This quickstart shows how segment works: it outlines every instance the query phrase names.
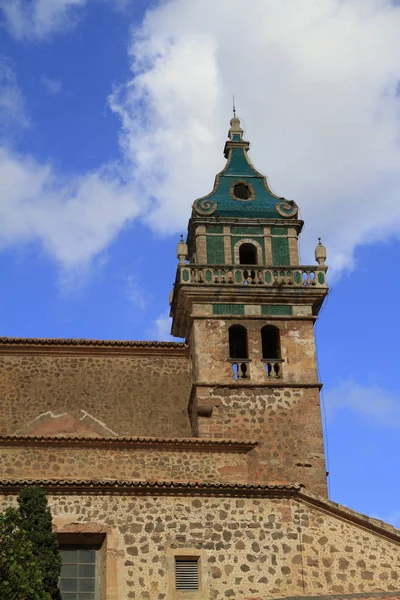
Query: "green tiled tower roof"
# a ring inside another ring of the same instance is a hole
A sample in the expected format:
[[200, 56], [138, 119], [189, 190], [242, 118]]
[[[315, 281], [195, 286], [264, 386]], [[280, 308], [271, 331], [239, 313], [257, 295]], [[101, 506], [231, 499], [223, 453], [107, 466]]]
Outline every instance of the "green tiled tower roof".
[[234, 217], [280, 219], [297, 218], [298, 209], [295, 202], [276, 196], [268, 186], [267, 178], [254, 167], [248, 155], [250, 143], [243, 139], [243, 130], [240, 126], [240, 121], [237, 117], [233, 117], [230, 122], [230, 127], [228, 135], [228, 140], [225, 145], [224, 152], [227, 162], [223, 170], [216, 176], [213, 190], [210, 194], [196, 200], [193, 205], [193, 216]]

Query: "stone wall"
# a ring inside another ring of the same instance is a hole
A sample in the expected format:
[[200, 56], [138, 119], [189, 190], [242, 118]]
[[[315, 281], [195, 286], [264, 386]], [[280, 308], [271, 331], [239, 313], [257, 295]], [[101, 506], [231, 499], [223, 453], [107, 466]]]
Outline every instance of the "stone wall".
[[326, 475], [318, 388], [286, 387], [275, 388], [239, 387], [222, 388], [202, 386], [197, 388], [196, 395], [197, 402], [203, 407], [208, 405], [212, 407], [211, 417], [198, 417], [198, 429], [201, 437], [214, 438], [225, 437], [235, 439], [259, 439], [259, 445], [251, 454], [249, 475], [251, 480], [267, 483], [299, 482], [316, 493], [327, 496]]
[[[198, 551], [207, 575], [206, 589], [201, 594], [191, 593], [192, 600], [203, 598], [214, 600], [264, 600], [275, 597], [355, 593], [400, 590], [400, 535], [373, 532], [363, 523], [358, 524], [344, 514], [335, 515], [328, 504], [322, 509], [298, 497], [278, 498], [190, 497], [186, 496], [68, 495], [49, 495], [49, 499], [57, 532], [106, 533], [103, 573], [101, 600], [166, 600], [186, 598], [185, 594], [171, 593], [171, 552]], [[8, 496], [2, 507], [11, 500]]]
[[268, 383], [264, 364], [262, 360], [261, 328], [265, 325], [273, 325], [279, 328], [281, 344], [281, 354], [284, 361], [282, 368], [282, 380], [287, 383], [294, 384], [316, 384], [318, 381], [313, 323], [312, 318], [298, 319], [293, 318], [275, 319], [261, 318], [257, 316], [253, 319], [239, 318], [224, 319], [212, 318], [199, 318], [194, 320], [190, 344], [195, 371], [194, 378], [196, 382], [205, 383], [232, 384], [233, 378], [232, 366], [229, 360], [229, 326], [239, 324], [247, 328], [248, 336], [248, 349], [250, 362], [248, 366], [248, 379], [239, 381], [240, 385], [259, 383], [264, 384]]
[[[267, 483], [301, 482], [311, 490], [326, 496], [327, 490], [318, 380], [316, 362], [313, 320], [309, 318], [263, 319], [219, 319], [199, 318], [194, 321], [190, 347], [194, 369], [194, 387], [191, 404], [192, 422], [200, 437], [240, 439], [255, 439], [259, 441], [258, 449], [252, 454], [251, 479]], [[246, 327], [248, 334], [249, 363], [247, 363], [249, 378], [234, 380], [229, 355], [228, 328], [237, 322]], [[272, 324], [280, 329], [282, 363], [282, 376], [268, 380], [262, 357], [261, 328], [268, 324]], [[205, 408], [212, 409], [207, 415]]]
[[162, 481], [189, 481], [248, 482], [248, 453], [252, 446], [247, 446], [222, 444], [215, 447], [208, 443], [197, 444], [152, 444], [129, 442], [117, 444], [101, 440], [96, 445], [83, 441], [58, 441], [45, 440], [31, 441], [27, 438], [18, 440], [0, 440], [0, 478], [25, 479], [102, 479]]
[[103, 424], [115, 434], [123, 436], [135, 435], [170, 437], [181, 437], [190, 436], [191, 432], [187, 410], [191, 384], [188, 355], [184, 348], [170, 350], [166, 348], [142, 349], [51, 347], [43, 347], [36, 345], [9, 347], [2, 345], [0, 349], [0, 434], [13, 434], [44, 413], [60, 414], [65, 412], [84, 411]]

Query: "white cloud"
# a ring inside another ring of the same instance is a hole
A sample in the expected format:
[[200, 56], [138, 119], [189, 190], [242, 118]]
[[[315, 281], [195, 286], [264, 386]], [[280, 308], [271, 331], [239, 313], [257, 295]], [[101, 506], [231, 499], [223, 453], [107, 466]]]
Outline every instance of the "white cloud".
[[43, 75], [41, 78], [41, 82], [45, 88], [48, 94], [53, 96], [57, 95], [61, 92], [62, 88], [61, 80], [56, 78]]
[[171, 327], [171, 319], [169, 316], [169, 310], [159, 315], [159, 317], [154, 320], [151, 328], [148, 330], [147, 334], [148, 339], [152, 339], [162, 341], [180, 341], [170, 335]]
[[128, 300], [135, 308], [141, 311], [145, 310], [148, 304], [148, 297], [147, 293], [143, 290], [143, 286], [140, 285], [134, 275], [131, 275], [126, 278], [126, 296]]
[[11, 34], [17, 39], [41, 39], [56, 31], [70, 27], [75, 21], [78, 16], [77, 9], [85, 6], [88, 0], [0, 0], [0, 8], [3, 12], [6, 24]]
[[131, 187], [121, 180], [116, 169], [111, 166], [88, 173], [81, 177], [62, 178], [49, 164], [43, 165], [33, 159], [16, 155], [4, 148], [0, 149], [0, 196], [2, 200], [0, 204], [0, 247], [25, 242], [38, 241], [42, 243], [46, 251], [66, 269], [70, 269], [87, 264], [116, 238], [117, 233], [143, 210], [143, 203], [139, 204]]
[[[88, 4], [89, 0], [0, 0], [0, 9], [3, 13], [6, 25], [12, 36], [19, 40], [41, 40], [57, 32], [68, 30], [75, 25], [78, 20], [83, 16], [83, 9]], [[110, 3], [111, 7], [118, 9], [124, 6], [130, 0], [103, 0]]]
[[328, 391], [324, 394], [328, 414], [333, 415], [338, 411], [344, 409], [349, 409], [363, 416], [377, 424], [395, 427], [400, 427], [400, 397], [395, 395], [375, 384], [367, 385], [361, 385], [350, 379], [341, 383], [336, 387]]
[[219, 0], [171, 0], [148, 12], [142, 28], [134, 33], [130, 51], [132, 58], [132, 79], [112, 94], [110, 104], [123, 120], [122, 145], [148, 195], [158, 199], [149, 220], [154, 228], [170, 232], [184, 229], [192, 200], [211, 190], [215, 172], [222, 166], [221, 154], [227, 128], [232, 92], [236, 96], [238, 113], [245, 118], [249, 137], [253, 144], [252, 157], [256, 165], [268, 173], [273, 188], [279, 194], [297, 201], [307, 224], [304, 236], [305, 262], [310, 261], [317, 237], [321, 235], [329, 250], [329, 264], [337, 268], [351, 265], [355, 245], [398, 235], [400, 223], [400, 140], [398, 83], [400, 79], [400, 8], [385, 0], [365, 0], [361, 3], [344, 0], [281, 0]]
[[[0, 208], [0, 231], [3, 246], [36, 239], [65, 267], [87, 262], [100, 253], [130, 220], [146, 212], [150, 226], [164, 234], [184, 230], [193, 200], [211, 190], [215, 173], [223, 166], [222, 150], [230, 117], [231, 97], [235, 92], [239, 114], [245, 118], [255, 164], [268, 173], [274, 191], [298, 202], [307, 226], [303, 246], [303, 263], [311, 262], [317, 235], [328, 246], [328, 264], [338, 269], [351, 265], [355, 245], [399, 235], [400, 227], [400, 141], [398, 83], [400, 79], [400, 9], [386, 0], [363, 0], [362, 4], [346, 0], [251, 0], [190, 0], [170, 0], [147, 12], [143, 25], [134, 32], [131, 46], [132, 78], [112, 93], [109, 104], [122, 120], [120, 140], [127, 166], [124, 182], [116, 169], [105, 168], [59, 183], [52, 167], [3, 151], [0, 158], [6, 202]], [[42, 37], [71, 17], [71, 9], [85, 6], [85, 0], [35, 0], [31, 3], [0, 0], [14, 26], [17, 37]]]
[[2, 132], [2, 136], [13, 134], [20, 129], [29, 126], [29, 120], [26, 114], [24, 98], [18, 85], [13, 67], [11, 61], [4, 57], [0, 57], [0, 124]]

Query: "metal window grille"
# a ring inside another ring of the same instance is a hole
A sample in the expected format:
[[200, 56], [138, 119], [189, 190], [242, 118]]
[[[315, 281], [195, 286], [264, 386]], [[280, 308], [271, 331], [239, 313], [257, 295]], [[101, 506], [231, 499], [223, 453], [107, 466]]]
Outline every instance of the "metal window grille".
[[97, 559], [98, 551], [89, 547], [73, 547], [70, 546], [61, 548], [62, 568], [59, 584], [62, 600], [97, 600], [97, 595], [98, 580], [97, 571]]
[[181, 591], [199, 591], [199, 557], [175, 557], [175, 572], [176, 590]]

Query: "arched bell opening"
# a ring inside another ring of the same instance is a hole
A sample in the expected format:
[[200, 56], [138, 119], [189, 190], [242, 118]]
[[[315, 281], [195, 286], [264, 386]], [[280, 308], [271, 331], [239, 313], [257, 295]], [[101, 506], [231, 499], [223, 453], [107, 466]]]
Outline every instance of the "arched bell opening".
[[241, 325], [233, 325], [228, 329], [229, 337], [229, 360], [232, 364], [233, 378], [236, 379], [249, 377], [248, 368], [248, 342], [247, 329]]
[[245, 243], [240, 246], [239, 251], [239, 263], [242, 265], [257, 265], [257, 249], [254, 244], [249, 243]]
[[280, 333], [279, 329], [272, 325], [266, 325], [261, 330], [262, 354], [264, 364], [265, 362], [266, 373], [268, 378], [278, 378], [282, 376], [282, 361], [281, 356]]

